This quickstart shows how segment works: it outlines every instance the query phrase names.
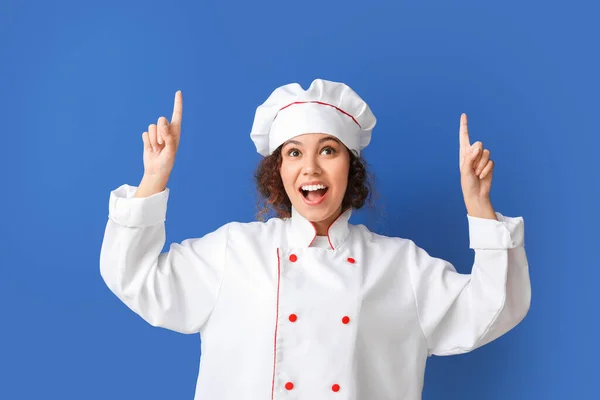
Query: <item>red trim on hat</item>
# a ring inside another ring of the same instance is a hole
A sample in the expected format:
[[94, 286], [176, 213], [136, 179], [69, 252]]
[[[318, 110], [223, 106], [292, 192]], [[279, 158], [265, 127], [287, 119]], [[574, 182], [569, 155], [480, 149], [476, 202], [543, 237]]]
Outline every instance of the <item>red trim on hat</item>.
[[279, 112], [288, 107], [295, 104], [313, 103], [330, 106], [336, 109], [349, 117], [362, 129], [361, 125], [359, 124], [353, 116], [341, 109], [331, 104], [326, 103], [318, 101], [297, 101], [299, 102], [294, 102], [287, 105], [281, 108], [278, 112], [274, 118], [274, 120], [275, 120]]

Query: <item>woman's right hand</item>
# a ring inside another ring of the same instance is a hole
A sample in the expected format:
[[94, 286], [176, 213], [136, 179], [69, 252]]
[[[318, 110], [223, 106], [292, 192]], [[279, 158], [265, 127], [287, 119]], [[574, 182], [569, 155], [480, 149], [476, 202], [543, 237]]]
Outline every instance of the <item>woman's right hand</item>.
[[148, 126], [148, 131], [143, 133], [142, 136], [144, 147], [143, 153], [144, 177], [157, 181], [167, 182], [173, 168], [176, 154], [180, 140], [181, 123], [182, 115], [182, 95], [181, 91], [177, 91], [175, 95], [174, 106], [171, 122], [162, 116], [158, 119], [157, 124], [152, 124]]

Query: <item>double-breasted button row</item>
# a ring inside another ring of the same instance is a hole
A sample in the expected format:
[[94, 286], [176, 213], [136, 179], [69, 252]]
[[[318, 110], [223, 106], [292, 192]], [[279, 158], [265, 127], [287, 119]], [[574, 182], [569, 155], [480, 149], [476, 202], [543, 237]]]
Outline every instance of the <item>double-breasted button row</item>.
[[[298, 259], [297, 255], [293, 254], [292, 254], [289, 256], [289, 260], [292, 262], [296, 262]], [[348, 257], [346, 261], [350, 263], [353, 264], [357, 261], [354, 258], [350, 257]]]
[[[299, 317], [293, 313], [288, 316], [289, 321], [293, 323], [297, 321]], [[339, 384], [333, 384], [330, 389], [334, 392], [338, 392], [341, 388]], [[341, 319], [342, 324], [348, 324], [350, 321], [350, 317], [344, 315]], [[294, 386], [293, 382], [287, 382], [285, 385], [286, 390], [293, 390]], [[289, 259], [291, 262], [295, 262], [298, 260], [298, 256], [295, 254], [290, 254]], [[348, 257], [346, 262], [353, 264], [356, 262], [354, 258]]]
[[[339, 384], [333, 384], [331, 388], [332, 392], [336, 392], [340, 391], [341, 388]], [[284, 385], [287, 390], [291, 390], [294, 388], [294, 384], [292, 382], [288, 382]]]

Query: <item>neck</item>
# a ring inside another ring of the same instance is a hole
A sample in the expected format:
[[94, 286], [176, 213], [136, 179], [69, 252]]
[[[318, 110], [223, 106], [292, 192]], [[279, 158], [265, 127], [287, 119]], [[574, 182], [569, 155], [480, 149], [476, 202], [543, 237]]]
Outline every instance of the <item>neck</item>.
[[327, 231], [328, 229], [334, 221], [338, 218], [342, 211], [341, 206], [331, 216], [325, 220], [317, 222], [312, 222], [312, 223], [316, 230], [318, 236], [327, 236]]

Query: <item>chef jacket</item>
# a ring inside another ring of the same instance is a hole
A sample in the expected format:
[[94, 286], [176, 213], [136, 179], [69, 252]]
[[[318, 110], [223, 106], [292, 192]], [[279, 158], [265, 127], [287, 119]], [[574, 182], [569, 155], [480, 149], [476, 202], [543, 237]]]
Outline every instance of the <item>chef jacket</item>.
[[100, 254], [100, 273], [109, 289], [128, 307], [153, 326], [188, 334], [201, 333], [201, 358], [195, 400], [263, 400], [272, 399], [421, 400], [427, 356], [467, 353], [496, 339], [516, 326], [529, 312], [531, 289], [524, 243], [524, 218], [510, 218], [496, 212], [497, 220], [468, 216], [470, 248], [475, 250], [471, 274], [459, 274], [450, 262], [433, 257], [409, 239], [379, 235], [362, 225], [349, 224], [352, 208], [346, 210], [330, 225], [326, 236], [317, 236], [312, 223], [292, 208], [292, 218], [272, 218], [265, 222], [230, 222], [203, 236], [170, 244], [168, 251], [162, 252], [166, 238], [165, 222], [169, 189], [145, 198], [132, 198], [137, 187], [125, 184], [110, 192], [108, 219]]

